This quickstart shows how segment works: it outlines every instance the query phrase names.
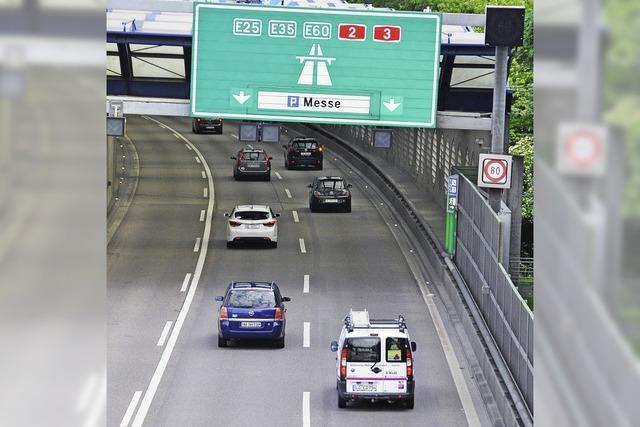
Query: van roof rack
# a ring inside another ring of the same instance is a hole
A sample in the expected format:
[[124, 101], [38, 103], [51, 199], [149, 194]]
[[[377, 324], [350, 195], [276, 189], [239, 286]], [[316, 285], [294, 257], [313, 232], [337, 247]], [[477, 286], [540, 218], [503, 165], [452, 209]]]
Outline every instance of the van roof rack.
[[348, 331], [351, 332], [355, 329], [364, 329], [373, 327], [384, 328], [398, 328], [400, 332], [405, 332], [407, 328], [404, 316], [400, 315], [395, 319], [370, 319], [368, 311], [366, 309], [362, 310], [355, 310], [351, 309], [349, 313], [344, 320], [344, 324]]

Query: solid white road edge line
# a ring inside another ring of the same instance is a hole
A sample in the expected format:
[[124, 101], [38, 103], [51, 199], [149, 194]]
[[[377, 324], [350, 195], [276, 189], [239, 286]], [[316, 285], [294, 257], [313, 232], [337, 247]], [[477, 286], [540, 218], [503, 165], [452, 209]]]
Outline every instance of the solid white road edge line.
[[[203, 270], [208, 248], [212, 226], [212, 219], [214, 204], [214, 186], [211, 171], [205, 159], [197, 148], [189, 141], [181, 135], [181, 138], [190, 145], [200, 158], [207, 174], [208, 184], [211, 191], [211, 196], [208, 201], [205, 225], [202, 240], [203, 244], [198, 259], [194, 273], [192, 283], [189, 289], [170, 335], [157, 366], [142, 399], [140, 406], [132, 423], [132, 427], [142, 427], [145, 419], [167, 366], [185, 320], [193, 300]], [[157, 119], [150, 119], [158, 123]]]
[[293, 218], [295, 223], [298, 223], [299, 221], [299, 219], [298, 212], [295, 210], [292, 211]]
[[289, 189], [285, 189], [285, 192], [288, 198], [292, 198], [292, 197], [291, 193]]
[[187, 290], [189, 282], [191, 278], [191, 273], [187, 273], [183, 281], [182, 286], [180, 290], [181, 292], [185, 292]]
[[193, 252], [198, 252], [200, 248], [201, 237], [200, 239], [200, 237], [196, 238], [196, 239], [194, 247]]
[[451, 373], [461, 401], [469, 427], [480, 427], [481, 424], [468, 388], [461, 371], [460, 365], [448, 335], [445, 329], [439, 312], [433, 300], [433, 294], [430, 293], [426, 295], [420, 286], [421, 292], [426, 303], [442, 346], [449, 369]]
[[304, 240], [303, 238], [299, 238], [299, 244], [301, 253], [306, 253], [306, 249]]
[[284, 178], [277, 172], [275, 172], [276, 177], [281, 180]]
[[200, 222], [203, 222], [205, 218], [205, 214], [206, 212], [205, 210], [201, 210], [200, 215]]
[[304, 322], [303, 325], [303, 347], [308, 348], [310, 347], [310, 322]]
[[168, 334], [173, 323], [172, 321], [167, 321], [162, 331], [156, 346], [160, 346], [160, 347], [164, 345]]
[[310, 427], [311, 423], [310, 422], [310, 392], [303, 392], [302, 407], [302, 409], [303, 427]]
[[309, 293], [310, 278], [311, 277], [307, 274], [304, 275], [303, 289], [303, 293]]
[[142, 394], [142, 391], [136, 391], [133, 395], [122, 420], [119, 427], [127, 427], [130, 421], [136, 407]]

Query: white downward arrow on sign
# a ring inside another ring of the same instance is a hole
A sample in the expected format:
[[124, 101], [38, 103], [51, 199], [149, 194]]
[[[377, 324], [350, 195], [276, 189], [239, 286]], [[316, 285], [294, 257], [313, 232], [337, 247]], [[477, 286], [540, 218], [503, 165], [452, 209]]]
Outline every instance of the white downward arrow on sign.
[[233, 96], [239, 104], [243, 104], [252, 96], [250, 95], [245, 95], [244, 91], [240, 91], [240, 92], [238, 95], [234, 94], [232, 94]]
[[400, 103], [396, 103], [394, 98], [390, 98], [389, 102], [383, 102], [383, 103], [387, 109], [391, 112], [393, 112], [402, 104]]

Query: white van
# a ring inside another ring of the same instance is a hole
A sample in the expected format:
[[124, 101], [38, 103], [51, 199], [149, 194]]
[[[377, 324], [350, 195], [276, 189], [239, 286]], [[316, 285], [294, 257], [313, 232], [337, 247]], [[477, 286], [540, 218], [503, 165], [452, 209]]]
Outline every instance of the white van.
[[346, 407], [347, 402], [359, 400], [401, 402], [409, 409], [413, 409], [415, 384], [413, 368], [414, 364], [413, 353], [416, 349], [416, 343], [411, 341], [407, 329], [405, 320], [402, 315], [395, 319], [370, 319], [367, 310], [357, 311], [352, 310], [345, 318], [339, 341], [331, 341], [331, 350], [338, 353], [336, 359], [336, 367], [338, 402], [340, 408]]

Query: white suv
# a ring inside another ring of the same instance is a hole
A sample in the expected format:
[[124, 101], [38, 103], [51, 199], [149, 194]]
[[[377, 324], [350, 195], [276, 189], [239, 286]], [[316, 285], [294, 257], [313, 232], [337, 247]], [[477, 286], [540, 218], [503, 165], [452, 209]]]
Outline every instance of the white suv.
[[411, 341], [409, 336], [404, 318], [400, 316], [396, 319], [370, 319], [368, 311], [351, 311], [345, 318], [339, 341], [331, 341], [331, 350], [338, 353], [336, 367], [338, 402], [339, 408], [346, 408], [347, 402], [357, 400], [401, 402], [409, 409], [413, 409], [415, 384], [413, 368], [414, 364], [413, 353], [416, 349], [416, 343]]
[[273, 212], [269, 206], [263, 205], [238, 205], [229, 213], [223, 214], [229, 218], [227, 224], [227, 247], [230, 248], [243, 241], [247, 242], [251, 241], [268, 243], [272, 247], [277, 247], [278, 233], [277, 219], [280, 215]]

